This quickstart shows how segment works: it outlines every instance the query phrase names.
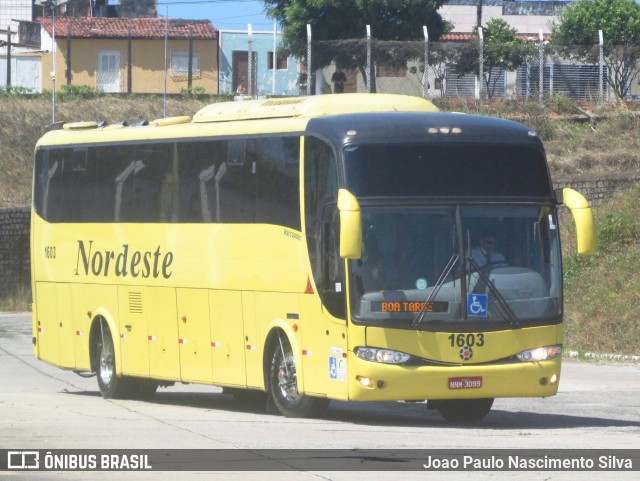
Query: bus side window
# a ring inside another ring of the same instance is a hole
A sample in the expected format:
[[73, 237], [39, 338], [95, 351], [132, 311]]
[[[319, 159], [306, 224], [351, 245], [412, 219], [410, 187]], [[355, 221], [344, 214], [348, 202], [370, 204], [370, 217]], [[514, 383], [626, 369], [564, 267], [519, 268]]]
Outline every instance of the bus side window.
[[226, 160], [216, 174], [219, 191], [218, 221], [228, 223], [253, 223], [254, 219], [256, 188], [255, 155], [248, 153], [247, 139], [234, 139], [225, 142], [227, 149]]
[[255, 220], [258, 223], [265, 223], [285, 226], [297, 230], [301, 229], [299, 191], [299, 163], [300, 141], [299, 137], [286, 137], [275, 136], [257, 140], [259, 144], [259, 153], [257, 175], [257, 192]]
[[71, 156], [71, 149], [45, 149], [38, 152], [36, 159], [36, 170], [35, 205], [38, 212], [47, 222], [60, 222], [64, 220], [64, 215], [62, 211], [62, 202], [64, 193], [63, 174], [63, 165], [65, 157]]

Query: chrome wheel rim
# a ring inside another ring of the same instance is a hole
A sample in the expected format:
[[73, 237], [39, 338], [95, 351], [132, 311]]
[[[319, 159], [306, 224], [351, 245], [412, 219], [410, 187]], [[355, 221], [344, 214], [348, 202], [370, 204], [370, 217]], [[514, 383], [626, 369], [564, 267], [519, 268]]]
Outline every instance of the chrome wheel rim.
[[113, 360], [113, 349], [110, 349], [111, 345], [109, 340], [105, 338], [104, 344], [102, 346], [100, 356], [100, 379], [105, 385], [109, 385], [113, 376], [114, 369]]
[[292, 352], [287, 352], [285, 358], [282, 358], [278, 367], [277, 375], [278, 379], [278, 386], [283, 397], [289, 402], [296, 403], [301, 397], [297, 389], [297, 379], [294, 359]]

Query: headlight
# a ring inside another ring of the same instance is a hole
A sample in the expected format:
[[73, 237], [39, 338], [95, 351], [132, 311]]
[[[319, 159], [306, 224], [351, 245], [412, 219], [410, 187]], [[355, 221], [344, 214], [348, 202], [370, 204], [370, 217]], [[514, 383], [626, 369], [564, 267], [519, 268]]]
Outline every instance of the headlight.
[[354, 351], [357, 357], [365, 360], [389, 364], [402, 364], [408, 361], [411, 357], [410, 355], [405, 353], [386, 349], [369, 348], [362, 347], [357, 347]]
[[529, 350], [523, 351], [515, 355], [520, 361], [527, 362], [534, 362], [546, 360], [553, 359], [560, 356], [562, 352], [562, 345], [551, 345]]

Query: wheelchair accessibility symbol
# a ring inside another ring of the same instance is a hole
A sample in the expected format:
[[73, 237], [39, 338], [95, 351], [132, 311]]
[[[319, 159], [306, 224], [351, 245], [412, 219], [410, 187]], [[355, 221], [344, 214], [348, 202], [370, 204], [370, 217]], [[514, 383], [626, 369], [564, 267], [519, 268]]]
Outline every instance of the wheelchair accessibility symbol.
[[334, 380], [338, 378], [337, 361], [336, 357], [329, 357], [329, 369], [330, 379], [334, 379]]
[[487, 318], [487, 312], [488, 296], [485, 294], [468, 294], [467, 299], [467, 317], [478, 317]]

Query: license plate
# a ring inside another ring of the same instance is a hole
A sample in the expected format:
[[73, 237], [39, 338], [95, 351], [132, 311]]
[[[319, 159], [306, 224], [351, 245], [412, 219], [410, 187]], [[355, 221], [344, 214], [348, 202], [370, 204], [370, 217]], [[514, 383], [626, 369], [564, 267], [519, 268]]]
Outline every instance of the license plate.
[[450, 390], [461, 389], [477, 389], [482, 387], [483, 380], [481, 376], [474, 377], [457, 377], [448, 379], [448, 385]]

